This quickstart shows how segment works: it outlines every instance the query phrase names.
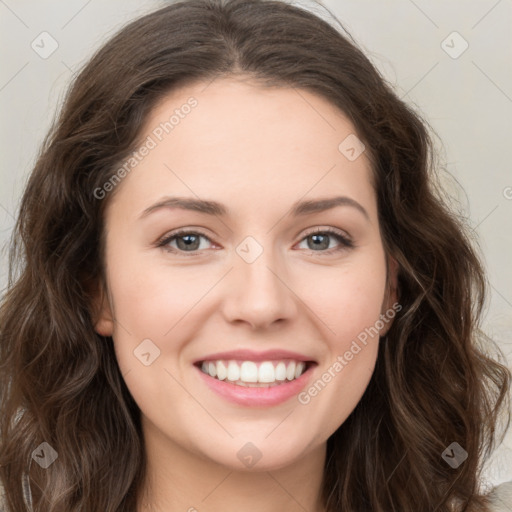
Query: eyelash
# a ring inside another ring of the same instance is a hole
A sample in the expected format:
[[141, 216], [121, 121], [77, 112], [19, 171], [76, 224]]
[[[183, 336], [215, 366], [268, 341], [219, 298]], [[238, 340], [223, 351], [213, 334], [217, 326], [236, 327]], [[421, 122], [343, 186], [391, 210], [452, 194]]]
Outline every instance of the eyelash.
[[[316, 228], [313, 230], [306, 233], [300, 241], [300, 242], [313, 235], [317, 234], [330, 235], [337, 239], [341, 244], [337, 247], [320, 251], [309, 250], [309, 252], [315, 255], [328, 255], [342, 251], [343, 250], [355, 248], [355, 245], [351, 239], [334, 229], [328, 229]], [[201, 250], [189, 251], [184, 251], [172, 248], [168, 246], [169, 243], [183, 235], [194, 235], [202, 237], [213, 243], [209, 237], [202, 232], [182, 229], [165, 236], [156, 243], [157, 247], [162, 248], [168, 252], [174, 253], [187, 254], [187, 256], [198, 256]]]

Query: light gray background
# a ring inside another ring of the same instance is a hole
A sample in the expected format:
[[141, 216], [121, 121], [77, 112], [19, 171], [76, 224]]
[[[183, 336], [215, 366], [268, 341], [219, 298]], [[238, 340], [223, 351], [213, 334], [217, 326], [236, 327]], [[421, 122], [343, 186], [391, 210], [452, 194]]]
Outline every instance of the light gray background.
[[[483, 329], [500, 344], [512, 368], [512, 270], [511, 266], [512, 224], [512, 0], [452, 0], [390, 0], [383, 2], [364, 0], [326, 0], [322, 3], [338, 17], [393, 86], [399, 95], [424, 115], [443, 142], [439, 149], [448, 169], [455, 179], [446, 181], [446, 187], [462, 205], [480, 239], [492, 292]], [[9, 235], [25, 180], [33, 165], [37, 151], [72, 76], [104, 41], [128, 21], [169, 2], [150, 0], [69, 0], [65, 2], [53, 0], [0, 0], [0, 30], [2, 48], [0, 74], [1, 138], [0, 243], [4, 244]], [[489, 485], [512, 480], [512, 428], [504, 443], [495, 453], [486, 470]], [[47, 32], [58, 42], [58, 48], [47, 58], [43, 58], [30, 47], [33, 41], [40, 42], [41, 32]], [[6, 248], [1, 252], [0, 289], [6, 286]], [[467, 43], [469, 48], [458, 55]]]

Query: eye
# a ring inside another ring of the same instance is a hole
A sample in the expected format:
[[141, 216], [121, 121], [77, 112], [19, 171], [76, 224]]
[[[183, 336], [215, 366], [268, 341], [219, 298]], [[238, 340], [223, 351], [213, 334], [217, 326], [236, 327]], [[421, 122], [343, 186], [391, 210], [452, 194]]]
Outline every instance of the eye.
[[207, 249], [206, 244], [201, 243], [203, 239], [210, 243], [212, 243], [210, 239], [205, 235], [203, 233], [192, 231], [181, 230], [167, 235], [157, 243], [157, 247], [161, 247], [171, 252], [196, 252], [200, 250]]
[[[314, 252], [320, 252], [328, 254], [349, 248], [353, 248], [354, 244], [347, 236], [333, 229], [326, 229], [318, 228], [313, 231], [308, 233], [301, 241], [301, 243], [306, 242], [307, 247], [298, 247], [308, 249]], [[335, 244], [337, 240], [338, 245]]]
[[[307, 247], [298, 247], [302, 249], [307, 249], [314, 252], [329, 254], [346, 249], [355, 247], [354, 243], [345, 235], [333, 229], [327, 229], [317, 228], [313, 231], [307, 233], [300, 243], [306, 242]], [[208, 248], [208, 244], [213, 244], [209, 237], [199, 231], [180, 230], [169, 234], [157, 242], [157, 246], [165, 249], [166, 251], [178, 253], [197, 253]]]

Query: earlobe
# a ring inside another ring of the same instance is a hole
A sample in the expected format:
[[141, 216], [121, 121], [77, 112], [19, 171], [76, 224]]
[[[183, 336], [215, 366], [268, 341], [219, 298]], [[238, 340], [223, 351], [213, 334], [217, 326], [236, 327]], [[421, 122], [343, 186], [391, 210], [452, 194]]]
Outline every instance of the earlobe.
[[92, 318], [94, 329], [100, 336], [108, 337], [113, 335], [113, 325], [114, 325], [111, 307], [105, 290], [101, 283], [97, 287], [97, 289], [93, 301], [93, 313]]

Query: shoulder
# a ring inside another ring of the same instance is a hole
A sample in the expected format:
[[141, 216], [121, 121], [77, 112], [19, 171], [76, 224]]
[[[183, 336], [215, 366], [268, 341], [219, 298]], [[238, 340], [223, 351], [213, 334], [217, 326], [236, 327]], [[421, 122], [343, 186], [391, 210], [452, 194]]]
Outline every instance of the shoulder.
[[508, 481], [498, 485], [493, 488], [488, 495], [489, 501], [489, 512], [512, 512], [512, 481]]

